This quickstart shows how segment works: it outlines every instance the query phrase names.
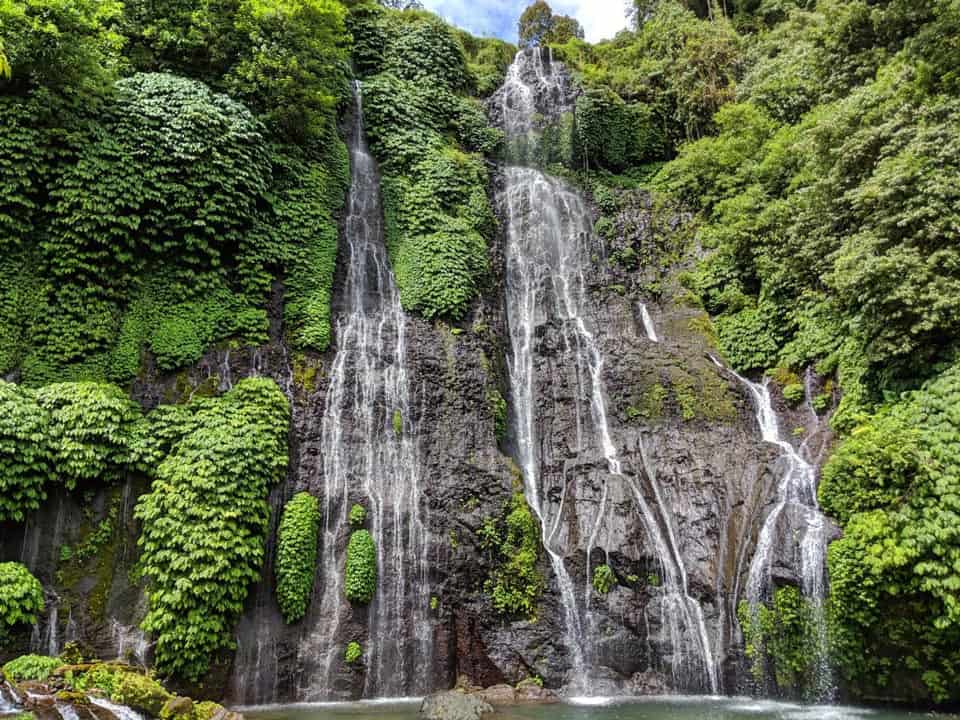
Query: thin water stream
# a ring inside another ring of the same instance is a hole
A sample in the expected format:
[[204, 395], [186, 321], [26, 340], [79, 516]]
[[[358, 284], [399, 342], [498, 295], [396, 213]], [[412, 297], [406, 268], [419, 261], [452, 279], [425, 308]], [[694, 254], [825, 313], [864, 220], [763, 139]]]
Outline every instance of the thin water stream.
[[[305, 669], [299, 694], [306, 700], [329, 699], [337, 695], [337, 675], [342, 669], [346, 641], [363, 641], [366, 672], [364, 697], [411, 695], [430, 691], [433, 644], [428, 577], [427, 534], [421, 503], [421, 477], [406, 357], [408, 325], [384, 245], [378, 169], [368, 150], [363, 124], [362, 91], [357, 85], [355, 129], [350, 146], [352, 177], [345, 231], [347, 267], [344, 298], [336, 322], [336, 350], [321, 428], [322, 486], [319, 493], [322, 505], [322, 543], [317, 582], [322, 591], [308, 619], [309, 630], [298, 647], [300, 666]], [[342, 637], [353, 612], [343, 593], [344, 548], [350, 531], [348, 513], [353, 502], [366, 506], [367, 524], [376, 545], [378, 576], [376, 594], [369, 607], [368, 637]]]
[[[778, 544], [784, 536], [784, 526], [797, 528], [799, 565], [803, 596], [809, 601], [814, 615], [817, 674], [813, 691], [821, 700], [829, 700], [835, 691], [829, 658], [824, 606], [828, 590], [826, 551], [828, 545], [827, 520], [820, 511], [817, 499], [817, 468], [809, 458], [806, 443], [797, 448], [781, 435], [778, 417], [773, 405], [767, 380], [755, 383], [727, 368], [711, 356], [714, 363], [737, 378], [749, 391], [754, 401], [757, 419], [763, 441], [775, 445], [780, 451], [780, 477], [777, 488], [777, 502], [764, 521], [749, 571], [746, 590], [746, 599], [754, 610], [762, 603], [769, 601], [773, 590], [772, 570]], [[810, 384], [808, 375], [806, 386], [808, 396]], [[796, 533], [786, 533], [792, 538]]]

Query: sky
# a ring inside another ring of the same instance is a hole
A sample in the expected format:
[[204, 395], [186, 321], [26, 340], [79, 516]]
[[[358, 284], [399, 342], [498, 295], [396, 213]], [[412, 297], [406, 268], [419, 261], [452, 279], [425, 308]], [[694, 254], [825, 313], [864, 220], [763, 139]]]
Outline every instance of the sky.
[[[517, 41], [517, 20], [525, 8], [533, 0], [420, 0], [427, 8], [436, 12], [454, 24], [478, 36], [496, 36], [513, 43]], [[587, 42], [595, 42], [612, 37], [627, 25], [624, 0], [548, 0], [555, 13], [575, 16], [584, 28]]]

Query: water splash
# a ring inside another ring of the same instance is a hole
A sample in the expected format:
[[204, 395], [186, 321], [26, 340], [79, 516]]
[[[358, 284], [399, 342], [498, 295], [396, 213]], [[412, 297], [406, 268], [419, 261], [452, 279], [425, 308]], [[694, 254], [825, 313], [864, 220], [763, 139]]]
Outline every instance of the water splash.
[[351, 502], [360, 502], [368, 508], [368, 524], [377, 548], [378, 586], [369, 610], [369, 635], [365, 643], [366, 673], [364, 697], [418, 695], [432, 690], [433, 629], [429, 604], [428, 534], [421, 505], [421, 473], [406, 357], [408, 324], [385, 250], [377, 166], [368, 151], [362, 121], [362, 93], [356, 87], [356, 125], [351, 144], [352, 180], [346, 224], [347, 260], [344, 305], [336, 327], [337, 346], [321, 429], [321, 450], [323, 459], [321, 584], [322, 596], [311, 619], [311, 631], [298, 648], [301, 664], [308, 669], [301, 695], [308, 700], [328, 699], [336, 694], [336, 676], [343, 664], [344, 645], [342, 632], [352, 612], [343, 595], [344, 549], [349, 531], [347, 516]]
[[119, 720], [145, 720], [143, 715], [132, 709], [126, 706], [118, 704], [101, 697], [90, 695], [89, 698], [90, 703], [109, 711]]
[[147, 667], [148, 654], [151, 648], [152, 644], [146, 634], [138, 628], [122, 624], [117, 619], [112, 619], [110, 629], [111, 636], [115, 650], [117, 660], [128, 662], [132, 660], [143, 667]]

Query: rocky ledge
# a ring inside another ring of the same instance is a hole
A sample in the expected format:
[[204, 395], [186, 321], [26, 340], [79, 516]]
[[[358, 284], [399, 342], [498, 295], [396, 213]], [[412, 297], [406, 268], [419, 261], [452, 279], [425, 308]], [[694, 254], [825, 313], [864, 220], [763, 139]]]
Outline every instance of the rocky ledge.
[[233, 712], [214, 702], [195, 702], [189, 697], [178, 696], [169, 692], [158, 682], [138, 668], [120, 663], [90, 663], [61, 666], [51, 672], [42, 680], [0, 677], [0, 715], [28, 713], [38, 720], [146, 720], [154, 718], [165, 720], [243, 720], [243, 716]]

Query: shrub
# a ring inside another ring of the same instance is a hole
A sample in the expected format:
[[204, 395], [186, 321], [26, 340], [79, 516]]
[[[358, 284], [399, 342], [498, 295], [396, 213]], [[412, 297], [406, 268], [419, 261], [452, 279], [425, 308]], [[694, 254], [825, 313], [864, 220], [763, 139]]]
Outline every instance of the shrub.
[[349, 522], [352, 527], [357, 528], [361, 528], [363, 525], [366, 519], [367, 512], [364, 506], [359, 504], [354, 504], [351, 508], [349, 514]]
[[603, 595], [608, 593], [616, 586], [617, 582], [616, 576], [608, 564], [597, 566], [594, 570], [592, 582], [594, 588], [598, 593]]
[[45, 606], [42, 586], [23, 564], [11, 562], [0, 563], [0, 641], [8, 630], [16, 626], [26, 624], [34, 624]]
[[12, 384], [0, 381], [0, 521], [7, 520], [23, 521], [27, 512], [37, 509], [46, 497], [44, 484], [52, 476], [51, 450], [49, 444], [49, 416], [37, 403], [35, 395]]
[[767, 662], [772, 663], [774, 677], [780, 690], [798, 692], [809, 689], [814, 676], [817, 651], [815, 643], [816, 633], [811, 605], [795, 586], [784, 586], [775, 591], [772, 606], [760, 605], [753, 609], [747, 602], [739, 604], [738, 615], [746, 642], [746, 655], [752, 662], [752, 672], [757, 681], [763, 681]]
[[316, 568], [317, 547], [320, 515], [318, 500], [307, 492], [301, 492], [293, 497], [285, 506], [278, 530], [276, 568], [277, 583], [276, 590], [278, 602], [287, 623], [295, 622], [304, 616], [312, 593]]
[[540, 540], [539, 527], [521, 491], [512, 496], [507, 508], [507, 514], [504, 522], [505, 531], [502, 535], [491, 528], [485, 531], [486, 542], [491, 543], [491, 534], [499, 543], [498, 547], [500, 562], [484, 585], [485, 592], [489, 593], [494, 608], [499, 614], [535, 616], [537, 602], [543, 591], [544, 583], [543, 578], [537, 567], [539, 556]]
[[351, 641], [347, 646], [345, 653], [345, 662], [348, 664], [353, 664], [359, 662], [362, 658], [363, 653], [361, 645], [355, 641]]
[[786, 385], [783, 389], [783, 395], [786, 401], [791, 405], [795, 406], [800, 404], [805, 397], [805, 386], [799, 383]]
[[194, 681], [206, 672], [212, 652], [232, 645], [232, 624], [243, 609], [249, 586], [260, 577], [269, 513], [266, 497], [270, 486], [285, 474], [288, 461], [287, 436], [290, 410], [285, 397], [272, 380], [255, 378], [239, 382], [230, 392], [215, 400], [200, 399], [181, 409], [156, 414], [156, 434], [160, 448], [145, 442], [137, 448], [139, 458], [162, 456], [163, 445], [169, 444], [170, 451], [155, 468], [151, 491], [139, 498], [134, 515], [144, 524], [139, 541], [142, 553], [137, 572], [149, 581], [149, 610], [141, 627], [156, 637], [156, 668]]
[[48, 436], [55, 473], [68, 489], [74, 489], [78, 483], [95, 479], [106, 481], [118, 479], [130, 460], [130, 431], [140, 415], [139, 409], [119, 387], [100, 383], [85, 382], [81, 383], [62, 383], [46, 386], [36, 393], [38, 405], [50, 415]]
[[375, 594], [377, 581], [377, 562], [375, 545], [373, 538], [369, 532], [361, 529], [353, 532], [350, 537], [347, 552], [345, 572], [345, 589], [346, 597], [352, 602], [358, 604], [366, 604], [370, 602]]
[[172, 696], [161, 684], [152, 678], [135, 672], [120, 672], [110, 695], [111, 699], [116, 702], [147, 713], [153, 717], [159, 717], [164, 706]]
[[29, 680], [41, 682], [46, 680], [54, 671], [63, 665], [60, 658], [35, 655], [25, 655], [6, 663], [2, 668], [4, 676], [8, 679], [15, 682]]

